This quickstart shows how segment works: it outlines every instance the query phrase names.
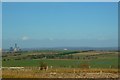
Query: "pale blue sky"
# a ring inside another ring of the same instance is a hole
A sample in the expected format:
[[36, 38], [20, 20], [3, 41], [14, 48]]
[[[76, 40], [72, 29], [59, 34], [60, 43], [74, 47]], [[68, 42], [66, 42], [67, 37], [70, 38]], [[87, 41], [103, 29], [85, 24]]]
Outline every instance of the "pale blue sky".
[[2, 48], [2, 3], [0, 1], [0, 48]]
[[2, 2], [118, 2], [120, 0], [2, 0]]
[[65, 47], [63, 46], [72, 47], [117, 47], [118, 41], [118, 4], [116, 3], [108, 3], [110, 2], [104, 3], [92, 3], [94, 2], [88, 3], [81, 3], [83, 2], [76, 3], [70, 2], [72, 3], [67, 2], [61, 3], [52, 3], [54, 2], [48, 3], [36, 3], [34, 2], [28, 3], [22, 2], [24, 3], [3, 3], [3, 48], [8, 48], [16, 43], [18, 43], [19, 46], [23, 48], [28, 48], [49, 47]]

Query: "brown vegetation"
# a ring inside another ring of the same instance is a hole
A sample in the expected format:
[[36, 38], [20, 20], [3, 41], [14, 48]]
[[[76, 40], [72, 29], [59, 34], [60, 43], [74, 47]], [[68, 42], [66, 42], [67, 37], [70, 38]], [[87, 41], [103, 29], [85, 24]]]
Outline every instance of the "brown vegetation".
[[21, 69], [17, 70], [19, 69], [13, 70], [9, 69], [5, 70], [7, 69], [3, 69], [2, 77], [5, 78], [118, 78], [118, 70], [116, 69], [86, 69], [74, 68], [76, 69], [72, 68], [51, 68], [45, 71], [46, 70], [40, 70], [36, 67], [34, 68], [27, 68]]

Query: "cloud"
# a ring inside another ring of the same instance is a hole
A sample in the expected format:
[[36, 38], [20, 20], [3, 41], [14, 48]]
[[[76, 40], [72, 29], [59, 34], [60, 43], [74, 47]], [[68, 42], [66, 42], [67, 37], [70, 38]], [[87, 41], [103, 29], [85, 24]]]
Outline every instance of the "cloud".
[[29, 39], [29, 37], [25, 36], [23, 36], [22, 39], [24, 41]]
[[49, 38], [50, 42], [51, 41], [55, 40], [53, 38]]

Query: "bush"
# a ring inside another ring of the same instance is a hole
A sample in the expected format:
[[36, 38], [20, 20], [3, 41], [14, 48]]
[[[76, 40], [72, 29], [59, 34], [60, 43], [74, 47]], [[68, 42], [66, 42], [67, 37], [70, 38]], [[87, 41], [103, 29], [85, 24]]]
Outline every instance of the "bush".
[[47, 70], [47, 67], [48, 69], [47, 63], [43, 62], [40, 62], [40, 70], [44, 70], [43, 69]]
[[81, 63], [80, 68], [86, 68], [84, 69], [88, 68], [87, 69], [89, 68], [89, 64], [82, 64]]

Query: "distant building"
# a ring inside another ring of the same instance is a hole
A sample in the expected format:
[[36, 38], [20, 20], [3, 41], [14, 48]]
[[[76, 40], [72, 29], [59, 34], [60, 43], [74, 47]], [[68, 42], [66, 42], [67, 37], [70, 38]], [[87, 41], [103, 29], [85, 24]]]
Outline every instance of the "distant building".
[[14, 52], [20, 51], [19, 50], [16, 43], [15, 42]]
[[21, 50], [17, 45], [16, 42], [14, 48], [12, 47], [10, 47], [10, 52], [17, 52]]
[[65, 48], [64, 50], [69, 50]]
[[14, 51], [13, 47], [10, 47], [10, 52], [13, 52]]

